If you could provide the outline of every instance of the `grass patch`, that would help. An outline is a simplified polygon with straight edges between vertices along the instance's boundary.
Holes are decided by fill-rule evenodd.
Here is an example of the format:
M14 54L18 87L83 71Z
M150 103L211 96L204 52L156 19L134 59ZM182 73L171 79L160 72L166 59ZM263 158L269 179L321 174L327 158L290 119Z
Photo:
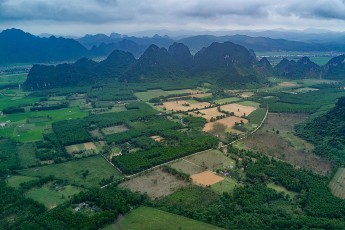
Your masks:
M57 110L46 111L28 112L17 114L13 114L7 115L0 117L0 122L4 122L10 120L11 122L7 127L0 129L0 136L13 139L17 141L24 142L35 141L43 139L43 135L45 131L50 129L52 123L57 121L73 119L82 118L88 115L88 113L79 109L78 107L74 107L70 108L66 108ZM44 121L42 120L43 118L48 120Z
M248 115L247 118L249 122L249 123L254 124L255 124L259 125L262 121L266 113L266 109L264 108L259 108Z
M40 162L39 161L36 157L35 153L36 149L33 143L25 143L17 147L18 156L21 166L26 167L28 167L36 165Z
M122 178L122 174L113 167L100 156L95 156L77 160L75 160L59 164L55 164L46 166L27 169L19 171L20 174L30 176L54 175L56 178L66 180L70 183L80 186L91 187L95 186L98 187L102 179L107 179L114 175L114 179L118 179ZM87 176L82 176L85 175L86 170L88 170Z
M211 189L218 193L223 194L223 192L228 192L228 193L232 192L234 188L235 188L237 184L238 186L238 182L233 179L225 177L224 180L219 182L212 185L211 184Z
M250 101L240 101L242 102L238 102L238 104L246 106L250 106L258 109L259 107L260 109L260 104L256 102Z
M277 185L277 184L272 183L268 183L267 186L269 188L276 190L277 192L281 192L285 194L291 196L289 197L293 198L295 197L297 193L295 192L290 191L285 188L285 187Z
M143 92L137 92L133 94L139 99L143 101L148 101L153 98L155 98L161 96L166 96L178 94L184 94L189 92L191 90L175 90L167 91L159 89L154 89L156 90L150 90Z
M18 188L19 188L21 183L28 182L34 180L38 179L37 178L26 176L18 175L15 175L11 176L11 177L7 179L7 185L11 187Z
M117 223L116 224L116 228L113 227L104 229L129 230L135 230L133 229L142 230L159 229L172 230L179 229L200 230L204 230L221 229L221 228L208 224L198 221L181 216L173 214L153 208L151 208L142 206L132 211Z
M56 189L51 186L47 185L45 185L40 188L34 188L30 190L26 193L26 196L44 205L49 209L53 208L67 201L72 196L79 193L82 190L74 186L69 185Z
M228 97L230 98L225 98L214 100L213 101L214 103L219 104L223 104L235 102L241 100L241 98L235 97Z

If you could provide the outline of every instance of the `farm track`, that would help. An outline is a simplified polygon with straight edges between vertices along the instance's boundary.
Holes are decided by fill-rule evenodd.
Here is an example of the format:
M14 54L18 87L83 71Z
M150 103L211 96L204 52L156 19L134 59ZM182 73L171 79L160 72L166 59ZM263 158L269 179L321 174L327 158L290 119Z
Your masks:
M186 162L185 158L193 156L212 150L213 149L207 149L196 153L179 158L160 164L140 172L134 174L128 175L126 175L117 167L104 156L102 155L104 159L120 172L123 174L126 179L128 179L145 174L145 173L161 167L165 165L173 163L180 160L185 160ZM268 107L267 105L266 112L266 113L263 119L259 125L259 126L254 129L254 130L240 138L225 145L221 146L223 148L238 142L248 137L256 132L261 128L265 121L267 117L268 113ZM110 185L114 183L115 182L112 182L108 184L101 187L102 188L108 187Z

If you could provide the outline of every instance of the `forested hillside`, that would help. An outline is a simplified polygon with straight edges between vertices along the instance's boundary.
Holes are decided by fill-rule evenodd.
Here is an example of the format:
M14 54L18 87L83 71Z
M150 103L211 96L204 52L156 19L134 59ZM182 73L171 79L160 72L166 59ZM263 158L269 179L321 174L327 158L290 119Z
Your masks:
M335 107L330 111L326 114L313 120L313 121L297 126L297 133L302 137L309 141L315 145L315 153L321 156L341 163L345 163L345 98L343 97L338 100L338 101Z
M84 56L88 55L88 50L79 43L73 39L59 38L52 36L48 38L41 38L24 32L20 30L14 29L5 30L0 33L0 64L13 63L26 63L49 62L58 61L75 60Z

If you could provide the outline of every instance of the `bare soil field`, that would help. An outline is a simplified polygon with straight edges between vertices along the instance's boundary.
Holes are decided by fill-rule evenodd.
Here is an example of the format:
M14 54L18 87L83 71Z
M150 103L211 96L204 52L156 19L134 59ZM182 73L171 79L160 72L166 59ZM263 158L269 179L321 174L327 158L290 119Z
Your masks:
M186 174L191 175L204 171L204 169L200 166L195 164L188 160L183 159L181 160L173 163L169 166L171 167Z
M238 96L242 97L240 98L248 98L254 96L254 93L252 92L244 92Z
M86 142L88 143L84 143L84 146L86 150L90 150L95 149L97 148L95 144L92 142Z
M241 141L240 145L244 144L244 147L252 150L261 152L275 157L299 167L309 169L317 173L324 175L332 170L332 164L328 161L313 154L313 145L294 135L293 131L293 127L306 119L307 115L302 114L269 113L262 129L253 135Z
M96 129L88 132L90 133L92 137L97 138L103 138L103 136L99 129Z
M183 100L180 100L178 101L164 102L162 107L165 108L166 108L167 111L188 111L194 109L202 109L211 105L207 102L202 102L191 104L187 101Z
M217 107L213 107L215 108L210 108L206 109L198 110L198 112L190 112L189 114L193 116L200 116L204 118L208 121L210 121L212 117L213 118L217 118L215 117L220 116L225 115L225 114L218 111Z
M157 142L161 142L164 138L160 136L151 136L150 138Z
M216 123L220 123L226 126L228 127L226 128L232 128L235 124L236 123L241 123L241 121L245 124L249 123L248 122L248 120L244 118L234 117L236 116L230 116L232 117L228 117L212 122L206 123L203 129L203 131L208 132L213 129L213 125Z
M205 171L200 173L192 175L191 178L194 184L203 186L207 186L212 185L216 183L224 180L224 178L219 176L214 173L210 171Z
M132 178L131 179L120 184L119 186L123 188L127 188L133 191L138 191L143 193L147 193L150 198L158 198L169 195L178 189L189 185L190 184L182 180L179 180L174 176L168 173L164 172L160 169L155 169L157 170L152 171L140 176Z
M201 98L208 97L212 96L212 93L200 93L196 94L192 94L192 97L195 98Z
M118 126L114 126L103 128L102 131L105 135L109 135L111 134L124 132L129 130L127 126L123 125L116 125Z
M268 113L268 114L263 127L264 130L273 130L271 129L279 130L279 132L293 132L294 130L294 126L305 121L308 115L304 113Z
M339 168L334 176L331 181L329 185L330 188L333 194L334 195L340 198L345 199L345 168Z
M183 172L190 175L196 174L206 170L207 169L214 171L217 169L220 169L226 167L230 167L231 165L235 165L235 162L229 158L224 155L221 151L217 150L210 150L199 154L185 158L179 161L170 164L170 167Z
M246 106L234 103L235 104L229 104L221 106L221 110L229 112L233 112L236 116L240 117L246 115L244 116L248 116L251 113L256 110L256 108L251 106Z
M278 83L279 86L286 87L294 87L299 85L293 82L289 82L287 81L285 82Z

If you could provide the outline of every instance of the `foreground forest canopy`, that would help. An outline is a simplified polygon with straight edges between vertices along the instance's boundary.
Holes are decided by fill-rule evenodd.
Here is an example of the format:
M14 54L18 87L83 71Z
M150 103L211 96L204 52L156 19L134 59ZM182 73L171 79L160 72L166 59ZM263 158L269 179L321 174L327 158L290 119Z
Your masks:
M271 64L267 57L257 58L255 52L235 43L224 41L212 43L193 55L184 43L173 43L167 49L151 44L137 60L138 53L115 50L101 62L84 57L71 64L35 65L27 72L19 72L0 75L0 229L153 229L157 228L172 229L345 229L345 171L344 166L345 124L344 55L336 56L321 67L306 56L296 60L281 58L277 64ZM40 39L25 35L40 42L56 39ZM169 38L155 37L161 42ZM85 44L93 41L82 39Z

